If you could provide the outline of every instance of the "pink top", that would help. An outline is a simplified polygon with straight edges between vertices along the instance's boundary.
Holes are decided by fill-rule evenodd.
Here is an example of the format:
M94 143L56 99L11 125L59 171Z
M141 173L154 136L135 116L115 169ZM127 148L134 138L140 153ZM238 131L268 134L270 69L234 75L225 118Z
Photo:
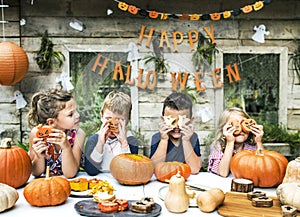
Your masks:
M221 147L220 142L216 142L218 143L212 145L211 148L209 158L208 167L208 171L219 175L218 169L219 165L220 162L223 157L224 153L222 151ZM248 143L244 143L242 151L243 150L255 150L257 149L256 145L251 145ZM237 153L239 151L235 150L233 151L233 155Z

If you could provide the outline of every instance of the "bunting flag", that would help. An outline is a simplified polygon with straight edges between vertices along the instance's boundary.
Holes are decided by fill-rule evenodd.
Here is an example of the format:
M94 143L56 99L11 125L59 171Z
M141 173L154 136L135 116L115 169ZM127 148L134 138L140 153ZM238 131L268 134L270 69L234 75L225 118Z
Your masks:
M139 15L153 19L167 20L169 18L173 18L181 20L210 20L217 21L223 19L228 19L228 18L240 15L242 13L246 14L252 12L258 11L260 10L266 5L270 4L272 0L268 0L256 1L255 3L243 6L243 7L236 9L219 12L215 12L208 14L197 14L199 13L191 14L173 14L165 12L161 12L154 10L146 10L134 5L128 4L125 2L117 0L113 0L118 4L118 8L123 11L128 12L131 14L135 15Z

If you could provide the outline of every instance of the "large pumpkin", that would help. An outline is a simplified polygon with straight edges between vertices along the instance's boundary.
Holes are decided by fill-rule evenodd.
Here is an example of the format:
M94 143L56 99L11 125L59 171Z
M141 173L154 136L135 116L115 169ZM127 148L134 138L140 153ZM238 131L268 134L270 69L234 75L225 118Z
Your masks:
M12 42L1 42L0 45L0 84L3 85L12 85L17 83L18 82L23 79L23 77L27 74L29 66L28 58L27 55L23 49L14 43Z
M174 162L161 162L156 164L154 172L156 177L159 181L166 182L168 182L172 176L177 174L178 171L180 171L180 175L184 177L185 181L189 177L191 173L191 169L189 165L181 162L172 161Z
M38 178L32 181L27 185L26 185L24 189L23 194L28 203L32 205L33 206L43 207L44 206L53 206L61 204L68 199L69 195L70 195L71 189L69 182L66 178L59 176L55 176L49 177L49 166L47 169L47 174L45 178Z
M12 139L8 138L6 138L1 140L0 151L0 157L1 161L0 166L0 182L11 186L12 187L17 188L25 184L29 178L31 174L32 170L32 166L31 161L29 156L25 150L17 146L12 146Z
M146 184L151 178L153 174L154 167L151 159L143 155L126 153L121 153L123 154L116 155L112 160L110 164L110 171L113 177L120 183L126 185L135 185Z
M252 151L248 150L243 150L233 156L230 165L230 169L234 177L239 178L243 178L248 179L253 181L254 186L263 187L273 187L277 186L282 183L285 173L288 161L283 155L275 151L263 150Z

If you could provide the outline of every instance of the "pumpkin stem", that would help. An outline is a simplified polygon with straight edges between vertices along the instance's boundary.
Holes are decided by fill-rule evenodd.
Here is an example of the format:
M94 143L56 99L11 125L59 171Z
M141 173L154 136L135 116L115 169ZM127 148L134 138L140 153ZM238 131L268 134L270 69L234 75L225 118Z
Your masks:
M264 156L263 155L263 150L261 149L257 149L256 151L256 155Z
M300 157L297 157L295 160L295 161L300 162Z
M178 178L180 178L181 177L180 170L178 170L176 176Z
M46 177L44 178L49 179L50 175L50 166L47 166L46 169Z
M0 148L11 148L12 143L12 139L10 138L6 138L2 139L0 144Z

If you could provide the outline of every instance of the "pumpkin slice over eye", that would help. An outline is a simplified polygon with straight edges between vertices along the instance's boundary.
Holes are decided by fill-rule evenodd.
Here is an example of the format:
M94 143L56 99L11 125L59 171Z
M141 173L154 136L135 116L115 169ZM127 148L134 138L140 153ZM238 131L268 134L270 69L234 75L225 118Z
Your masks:
M172 118L171 116L163 116L164 120L165 121L167 125L174 127L173 123L175 122L176 118Z
M241 125L239 121L235 119L233 119L229 121L229 125L230 124L235 128L235 132L234 130L233 135L237 136L238 135L242 132L242 130Z
M246 133L250 133L251 129L249 128L253 125L256 125L257 124L255 120L253 119L243 119L241 123L242 131Z

